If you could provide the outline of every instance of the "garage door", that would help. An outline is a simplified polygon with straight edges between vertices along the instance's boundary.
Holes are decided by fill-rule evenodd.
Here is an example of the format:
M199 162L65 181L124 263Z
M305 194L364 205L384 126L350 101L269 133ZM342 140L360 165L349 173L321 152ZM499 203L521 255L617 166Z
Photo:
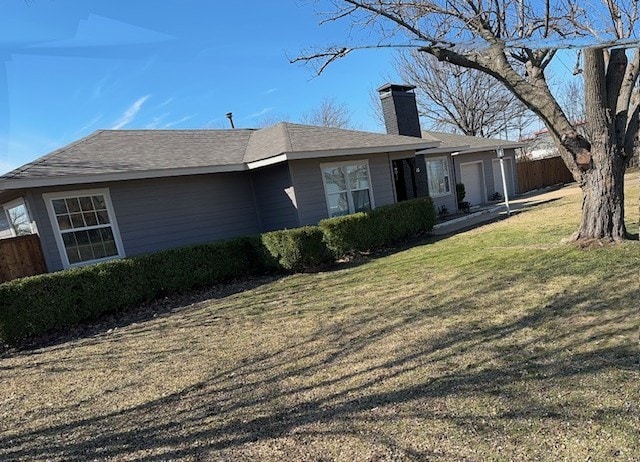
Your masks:
M504 199L504 192L499 159L493 159L492 164L494 185L495 191L500 193ZM505 174L509 196L509 197L513 197L515 193L513 177L513 166L511 158L504 158L504 162Z
M480 204L486 202L484 181L482 169L482 162L474 162L476 163L462 164L460 165L462 182L465 186L466 195L464 200L468 202L472 205Z

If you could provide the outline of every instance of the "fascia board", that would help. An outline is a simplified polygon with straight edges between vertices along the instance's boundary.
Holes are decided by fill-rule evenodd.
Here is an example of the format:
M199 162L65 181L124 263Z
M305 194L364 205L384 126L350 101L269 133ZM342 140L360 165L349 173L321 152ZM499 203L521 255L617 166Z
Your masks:
M180 176L245 171L248 167L244 164L231 164L233 165L212 166L185 168L150 170L81 175L59 176L54 176L34 178L14 179L8 178L0 181L0 188L4 190L53 186L98 183L117 181L141 179L147 179Z
M512 143L508 144L499 144L480 147L468 148L470 149L462 150L451 155L456 155L473 153L490 151L494 151L501 148L506 149L513 149L525 147L528 143Z

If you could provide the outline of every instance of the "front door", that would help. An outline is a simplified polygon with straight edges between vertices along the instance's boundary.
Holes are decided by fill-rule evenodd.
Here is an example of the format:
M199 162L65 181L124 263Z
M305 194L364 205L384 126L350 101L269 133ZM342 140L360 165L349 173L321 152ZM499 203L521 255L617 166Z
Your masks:
M397 202L416 198L417 194L416 190L415 165L413 159L398 159L392 161L393 172L396 194Z

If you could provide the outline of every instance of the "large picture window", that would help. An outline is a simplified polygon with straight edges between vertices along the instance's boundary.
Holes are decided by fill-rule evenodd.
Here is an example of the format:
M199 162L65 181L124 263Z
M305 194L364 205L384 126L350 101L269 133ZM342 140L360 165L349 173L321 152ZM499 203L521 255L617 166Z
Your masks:
M368 166L366 161L354 162L326 165L321 165L329 216L332 217L345 215L373 208L373 203Z
M435 197L449 194L451 193L449 176L448 162L446 157L442 157L440 158L426 159L427 176L429 193L430 197Z
M124 256L122 246L109 197L108 190L94 190L60 194L43 194L46 202L54 229L57 233L56 238L63 261L65 267L74 266Z

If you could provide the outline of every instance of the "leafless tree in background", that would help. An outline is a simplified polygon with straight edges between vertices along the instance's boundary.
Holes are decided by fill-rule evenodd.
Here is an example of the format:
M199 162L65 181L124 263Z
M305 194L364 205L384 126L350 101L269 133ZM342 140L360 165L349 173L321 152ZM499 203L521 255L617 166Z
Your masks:
M351 117L351 112L345 104L338 103L332 98L327 98L323 99L320 105L303 114L300 118L300 123L309 125L340 128L352 128ZM263 128L275 125L282 122L293 122L293 120L288 114L277 112L270 112L257 119L253 126L257 128Z
M416 86L416 97L420 114L434 130L460 133L464 135L486 137L519 138L523 127L528 126L534 116L517 98L492 76L477 70L455 66L447 62L438 61L434 56L414 51L401 53L396 62L396 70L404 82Z
M413 49L433 56L441 61L482 72L498 80L544 122L569 170L582 189L583 196L581 225L573 238L582 240L595 239L621 240L627 237L624 216L624 175L628 160L633 156L640 120L640 103L634 96L640 70L640 50L638 46L638 2L634 0L605 0L586 2L575 0L421 0L333 0L335 9L325 15L324 21L349 20L352 26L366 31L371 44L353 46L343 45L308 51L294 61L314 62L316 72L321 73L327 66L357 49L388 47ZM545 72L561 46L585 46L585 41L590 45L583 50L586 118L590 133L588 138L580 134L550 90Z
M319 106L302 115L302 123L309 125L338 128L354 128L351 119L351 112L345 104L336 102L334 98L324 98Z
M584 84L581 78L576 78L565 83L560 90L561 93L559 97L560 103L565 112L568 119L577 124L584 122L586 118L586 114L584 88Z

